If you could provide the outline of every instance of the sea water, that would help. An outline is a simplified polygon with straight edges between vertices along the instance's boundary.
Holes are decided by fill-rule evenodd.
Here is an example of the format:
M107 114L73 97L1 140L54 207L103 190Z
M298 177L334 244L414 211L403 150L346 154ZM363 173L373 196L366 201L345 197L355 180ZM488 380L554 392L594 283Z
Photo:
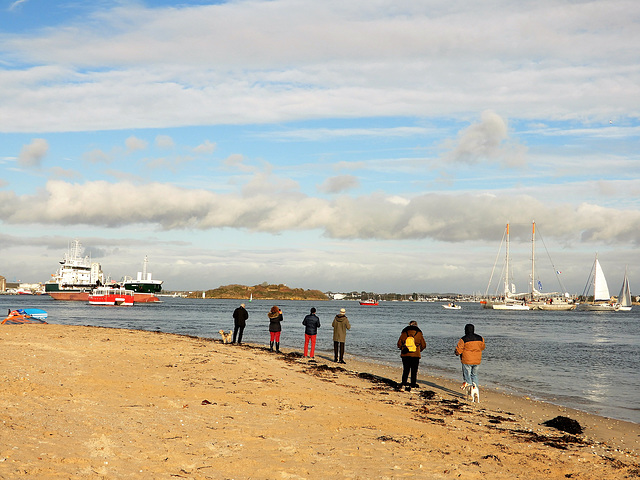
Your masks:
M609 417L640 423L640 307L636 306L629 312L604 312L498 311L483 309L478 303L461 303L462 310L446 310L438 303L416 302L381 302L379 306L362 306L352 301L327 301L321 302L244 300L249 316L242 341L268 345L269 339L267 312L275 302L283 311L281 347L303 350L304 326L300 323L313 305L321 321L316 347L318 354L333 359L333 347L331 322L341 308L345 308L351 325L346 342L346 357L354 355L389 365L401 366L401 362L396 344L401 331L411 320L417 321L428 344L421 361L420 372L462 381L460 361L454 354L455 345L464 332L465 323L474 323L477 333L485 337L486 347L479 373L480 385ZM48 323L138 329L220 339L218 330L233 330L232 312L242 301L161 297L162 302L124 307L91 306L87 303L56 301L46 296L6 296L0 296L0 314L16 308L40 308L49 312Z

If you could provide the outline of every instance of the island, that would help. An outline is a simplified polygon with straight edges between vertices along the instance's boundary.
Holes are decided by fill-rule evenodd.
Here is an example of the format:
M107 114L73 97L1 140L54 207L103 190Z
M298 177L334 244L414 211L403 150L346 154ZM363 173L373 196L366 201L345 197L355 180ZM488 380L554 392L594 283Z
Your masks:
M271 300L287 300L322 301L329 300L328 296L319 290L309 289L305 290L301 288L292 288L282 284L275 285L266 283L250 286L234 284L219 287L211 290L190 292L186 298L238 299Z

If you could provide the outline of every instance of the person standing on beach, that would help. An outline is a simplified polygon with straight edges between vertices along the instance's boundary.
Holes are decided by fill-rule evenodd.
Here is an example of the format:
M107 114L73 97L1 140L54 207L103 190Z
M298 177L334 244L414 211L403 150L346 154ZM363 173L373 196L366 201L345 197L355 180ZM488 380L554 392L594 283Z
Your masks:
M478 387L479 385L477 371L482 359L482 352L485 348L485 342L482 336L475 333L475 328L473 324L467 324L465 327L465 335L459 340L455 350L456 356L460 356L462 367L463 380L462 389L474 384Z
M338 315L336 315L332 323L333 330L334 352L334 362L345 364L344 357L346 335L346 331L350 329L350 323L346 315L346 311L343 307Z
M401 386L406 386L405 391L411 391L411 388L417 388L417 374L422 351L426 348L426 342L422 333L416 321L411 321L408 326L403 329L397 343L397 347L401 350L401 357L403 365L402 381ZM410 372L411 384L407 383L409 376Z
M234 325L234 329L232 341L232 344L236 343L236 336L239 346L242 342L242 338L244 329L246 325L246 320L248 319L249 315L245 308L245 304L243 302L239 307L235 309L233 313Z
M273 306L268 314L268 317L270 322L269 326L270 338L270 351L273 351L274 343L276 347L276 352L280 353L279 347L281 330L281 323L283 320L282 310L277 307L278 306Z
M307 357L309 342L311 345L309 358L313 359L314 357L315 347L317 335L317 329L321 326L319 318L316 314L316 309L311 307L310 314L303 319L302 324L305 325L305 334L304 353L304 357Z

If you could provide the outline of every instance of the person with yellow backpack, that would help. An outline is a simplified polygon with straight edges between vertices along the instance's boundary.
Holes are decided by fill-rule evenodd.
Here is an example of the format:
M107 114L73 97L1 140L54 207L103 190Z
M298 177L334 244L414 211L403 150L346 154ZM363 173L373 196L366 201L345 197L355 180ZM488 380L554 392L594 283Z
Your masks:
M426 342L422 333L416 321L411 321L408 326L403 329L397 343L398 348L401 350L401 357L403 364L403 370L401 386L406 386L405 391L411 391L411 388L417 388L417 374L422 351L426 348ZM411 383L406 383L411 373Z

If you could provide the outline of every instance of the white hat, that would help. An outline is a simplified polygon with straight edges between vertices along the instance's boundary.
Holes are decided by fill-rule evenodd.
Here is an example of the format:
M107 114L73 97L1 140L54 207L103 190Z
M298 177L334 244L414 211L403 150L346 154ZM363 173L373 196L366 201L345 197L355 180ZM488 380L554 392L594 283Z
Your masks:
M343 307L342 309L341 307L340 312L342 314L346 313L346 311Z

